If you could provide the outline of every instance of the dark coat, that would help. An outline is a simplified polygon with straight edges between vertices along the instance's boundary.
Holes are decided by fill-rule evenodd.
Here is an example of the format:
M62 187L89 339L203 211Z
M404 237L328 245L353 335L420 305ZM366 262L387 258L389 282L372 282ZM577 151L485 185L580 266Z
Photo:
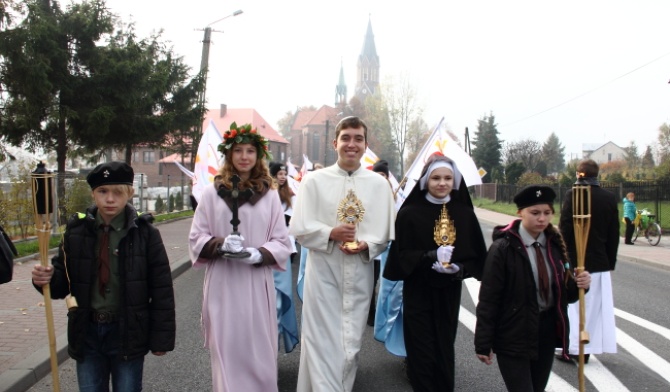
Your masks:
M121 292L119 318L122 343L121 357L126 361L146 355L148 351L157 352L173 351L175 343L175 306L170 264L159 231L151 224L153 217L147 214L139 215L133 207L128 205L125 210L128 233L119 243L119 268ZM96 248L97 234L95 225L97 208L93 207L84 214L76 214L69 221L57 255L51 260L55 270L50 285L52 298L61 299L72 293L78 303L78 308L68 311L68 329L69 355L76 360L81 360L85 333L91 319L91 288L97 278L97 263Z
M13 258L17 255L17 251L11 239L0 225L0 284L8 282L12 280L13 272L13 267L14 263Z
M618 202L614 194L596 185L591 185L591 219L585 258L585 269L591 273L613 271L617 260L617 254L620 237L619 232L619 223ZM568 255L575 265L577 261L573 222L572 188L566 194L562 208L559 226L568 250Z
M536 285L527 251L518 231L521 220L515 220L508 225L496 227L493 234L494 241L488 252L476 311L477 319L475 334L475 349L477 354L487 355L491 352L537 360L538 346L539 308L537 300ZM567 315L567 304L578 300L578 289L574 280L570 277L566 279L566 271L570 266L563 256L559 234L551 224L546 230L548 260L553 273L552 288L556 303L549 311L556 311L556 326L555 347L562 347L564 352L568 352L569 325Z

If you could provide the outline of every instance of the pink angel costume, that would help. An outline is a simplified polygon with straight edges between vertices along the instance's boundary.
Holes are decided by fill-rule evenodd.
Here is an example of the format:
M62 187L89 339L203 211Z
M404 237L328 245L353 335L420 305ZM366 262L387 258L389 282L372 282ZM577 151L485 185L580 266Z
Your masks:
M284 211L276 190L269 190L259 199L242 202L237 213L241 222L238 229L244 239L243 247L262 248L271 254L276 262L268 266L257 267L237 260L222 257L208 258L199 257L204 247L214 237L222 239L232 233L232 212L213 185L204 190L194 216L189 238L189 251L194 268L206 268L203 291L202 324L206 347L210 350L212 374L213 391L277 391L277 376L278 334L275 290L272 270L284 271L292 248L284 218Z

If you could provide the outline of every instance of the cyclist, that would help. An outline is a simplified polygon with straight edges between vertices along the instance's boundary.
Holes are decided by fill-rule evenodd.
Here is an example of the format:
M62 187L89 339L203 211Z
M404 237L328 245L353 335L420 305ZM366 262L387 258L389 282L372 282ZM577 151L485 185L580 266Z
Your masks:
M623 199L623 214L626 226L625 233L625 244L630 245L635 245L632 241L632 237L634 232L635 227L633 223L636 217L637 210L634 202L635 196L634 192L629 192Z

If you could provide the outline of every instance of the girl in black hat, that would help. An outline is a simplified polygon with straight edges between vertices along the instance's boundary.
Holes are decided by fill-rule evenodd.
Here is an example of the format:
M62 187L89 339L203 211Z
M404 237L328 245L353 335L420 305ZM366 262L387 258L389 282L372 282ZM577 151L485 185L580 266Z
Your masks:
M532 185L521 190L514 198L520 219L516 219L506 226L499 226L494 229L493 242L488 252L476 311L475 350L479 360L489 365L497 353L499 370L509 391L537 392L544 391L551 371L555 347L562 347L567 353L569 330L567 315L567 304L578 300L578 288L589 288L590 274L585 271L573 278L564 242L559 232L551 223L554 213L555 192L548 186Z

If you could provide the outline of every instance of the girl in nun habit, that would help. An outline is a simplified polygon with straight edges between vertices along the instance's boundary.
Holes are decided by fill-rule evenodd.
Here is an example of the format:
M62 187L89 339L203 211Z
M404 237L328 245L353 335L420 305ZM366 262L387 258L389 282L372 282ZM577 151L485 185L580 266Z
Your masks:
M407 372L414 391L454 391L455 353L454 346L459 318L462 280L469 277L481 278L486 252L485 242L465 183L454 161L442 155L432 155L426 162L419 181L400 208L395 222L396 238L393 242L383 276L388 280L404 280L403 295L404 338L407 354ZM439 247L435 239L436 226L444 216L442 207L445 206L451 224L455 229L455 243Z

